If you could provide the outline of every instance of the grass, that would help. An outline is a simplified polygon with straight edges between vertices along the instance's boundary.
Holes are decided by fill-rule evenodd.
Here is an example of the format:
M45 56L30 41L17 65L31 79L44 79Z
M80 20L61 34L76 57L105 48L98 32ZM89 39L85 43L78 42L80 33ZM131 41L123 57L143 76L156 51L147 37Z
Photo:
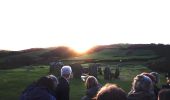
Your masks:
M36 80L40 77L48 74L48 66L44 66L42 69L40 66L33 66L36 68L30 71L29 71L24 68L20 68L9 70L0 70L0 81L1 79L0 86L0 100L18 100L19 96L21 93L26 87L27 86L35 80ZM131 85L133 78L134 77L142 72L149 72L151 71L147 68L143 66L139 65L128 65L130 66L121 67L120 70L121 71L120 75L120 79L109 81L105 81L103 80L103 76L99 76L99 82L103 85L106 83L112 83L116 84L122 88L128 93L130 91ZM71 91L70 92L70 96L71 100L80 100L81 97L85 95L85 89L84 82L79 79L72 79L70 82L70 87ZM161 75L161 84L165 82L163 75ZM110 66L113 67L114 70L114 66Z
M71 58L74 59L90 59L88 58L93 59L102 59L100 60L107 59L113 60L122 59L127 59L142 58L147 58L145 59L149 58L153 58L157 56L153 51L149 50L126 50L125 48L125 50L117 48L106 48L108 49L101 50L101 51L90 54L87 54L79 57Z
M34 80L35 80L44 75L47 74L47 70L46 68L42 69L41 68L37 68L32 71L28 71L25 69L21 69L5 70L0 70L0 81L1 79L0 86L0 91L1 97L0 95L0 100L17 100L22 90Z

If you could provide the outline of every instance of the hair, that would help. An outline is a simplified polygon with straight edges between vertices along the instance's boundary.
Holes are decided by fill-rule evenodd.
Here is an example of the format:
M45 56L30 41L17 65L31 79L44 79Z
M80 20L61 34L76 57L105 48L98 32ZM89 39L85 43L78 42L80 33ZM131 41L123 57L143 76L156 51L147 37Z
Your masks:
M107 84L101 88L98 92L95 98L97 100L127 100L126 94L124 90L118 87L114 84Z
M170 98L170 94L169 96L170 92L170 89L163 89L159 92L158 96L158 100L169 100Z
M58 83L58 82L57 78L53 75L50 75L42 77L41 78L37 80L36 85L41 87L45 87L49 90L53 90L57 87Z
M155 78L155 83L159 83L160 79L159 78L159 74L156 72L151 72L150 74L154 76Z
M71 67L67 65L68 66L63 66L61 69L61 76L70 77L70 76L72 72L72 68Z
M85 82L85 85L87 89L98 86L98 84L99 84L97 79L93 76L88 76Z
M45 76L48 78L51 80L52 80L53 84L53 88L56 88L59 83L59 82L56 76L52 75Z
M140 74L143 75L144 75L150 78L152 82L156 83L154 82L156 82L156 77L153 75L149 73L144 72Z
M144 91L149 92L153 89L152 80L148 77L144 75L137 75L134 79L132 84L132 88L134 92L140 91Z

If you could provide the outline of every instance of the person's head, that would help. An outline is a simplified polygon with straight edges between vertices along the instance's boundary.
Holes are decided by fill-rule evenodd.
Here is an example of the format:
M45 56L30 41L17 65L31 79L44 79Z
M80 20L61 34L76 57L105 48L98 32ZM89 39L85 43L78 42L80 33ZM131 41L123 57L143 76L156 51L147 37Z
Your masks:
M153 89L152 80L148 77L144 75L137 75L134 79L132 84L132 88L134 92L143 91L147 91L148 92L152 90Z
M124 90L118 87L114 84L107 84L101 88L98 92L95 98L97 100L127 100L126 94Z
M143 75L144 75L150 78L153 84L157 83L156 82L156 79L153 75L149 73L144 72L140 74Z
M85 85L87 89L98 86L98 84L99 84L97 79L93 76L88 76L85 82Z
M67 78L65 79L69 79L72 73L72 70L70 66L63 66L61 69L61 76Z
M53 75L50 75L46 76L46 77L53 81L53 88L55 89L59 83L58 79L56 79L58 78Z
M163 89L159 92L158 96L158 100L169 100L170 98L170 89Z
M53 75L46 75L48 76L41 77L41 78L37 80L37 85L41 87L45 87L49 89L50 90L55 90L56 86L57 88L58 83L58 79Z
M156 72L151 72L150 74L154 76L155 78L155 82L156 84L159 83L160 79L159 78L159 74Z

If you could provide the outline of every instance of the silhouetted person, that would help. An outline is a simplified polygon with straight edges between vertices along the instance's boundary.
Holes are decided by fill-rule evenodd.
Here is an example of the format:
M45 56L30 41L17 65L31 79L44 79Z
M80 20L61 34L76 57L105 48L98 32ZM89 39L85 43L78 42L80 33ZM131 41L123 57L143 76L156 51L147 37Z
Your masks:
M101 88L97 94L95 98L97 100L127 100L126 94L124 90L118 87L114 84L107 84Z
M87 88L86 92L86 96L85 96L80 100L92 100L93 97L95 97L98 91L101 87L101 85L99 84L97 79L93 76L88 76L88 77L85 82L86 90Z
M132 88L131 90L128 94L128 100L155 100L156 98L153 90L153 86L152 81L148 76L142 75L137 75L134 79L132 83Z
M165 77L167 78L170 77L170 72L166 73Z
M155 80L153 82L154 93L155 93L157 99L158 95L158 94L160 90L160 89L157 85L159 82L159 74L156 72L151 72L150 74L154 76L155 78Z
M159 92L158 96L158 100L170 100L170 89L163 89Z
M170 81L167 77L166 82L166 84L164 85L162 85L162 89L170 89Z
M166 79L166 84L164 85L162 85L162 89L170 89L170 73L168 73L165 75Z
M58 84L58 82L57 78L53 75L47 75L49 76L42 77L35 82L33 83L25 89L20 97L20 100L56 100L55 94L55 90Z
M157 98L159 90L161 90L157 87L156 83L157 84L159 80L159 74L157 72L153 72L149 73L143 72L145 73L141 73L141 75L144 75L148 77L152 80L153 90L156 97L154 98Z
M63 66L61 69L61 77L59 79L59 83L56 89L56 95L58 99L59 100L69 100L70 96L69 98L70 87L69 84L69 80L71 76L72 72L72 70L70 66Z

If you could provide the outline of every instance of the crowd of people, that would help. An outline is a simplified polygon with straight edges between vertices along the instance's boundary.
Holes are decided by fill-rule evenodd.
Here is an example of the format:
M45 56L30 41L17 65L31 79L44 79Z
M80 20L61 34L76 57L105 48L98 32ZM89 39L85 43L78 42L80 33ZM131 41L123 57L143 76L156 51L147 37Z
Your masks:
M126 93L122 88L117 86L116 84L110 83L106 83L106 84L102 86L99 82L97 78L93 76L88 76L85 80L85 85L86 91L84 95L85 96L82 96L81 100L170 100L170 73L166 74L167 83L161 87L156 86L159 82L159 74L156 72L152 72L150 73L142 73L135 76L133 80L131 89L129 93ZM69 83L70 79L72 76L72 70L70 66L63 66L61 69L61 77L57 77L53 75L49 75L42 77L35 82L34 82L23 91L20 97L20 100L70 100L70 88Z

